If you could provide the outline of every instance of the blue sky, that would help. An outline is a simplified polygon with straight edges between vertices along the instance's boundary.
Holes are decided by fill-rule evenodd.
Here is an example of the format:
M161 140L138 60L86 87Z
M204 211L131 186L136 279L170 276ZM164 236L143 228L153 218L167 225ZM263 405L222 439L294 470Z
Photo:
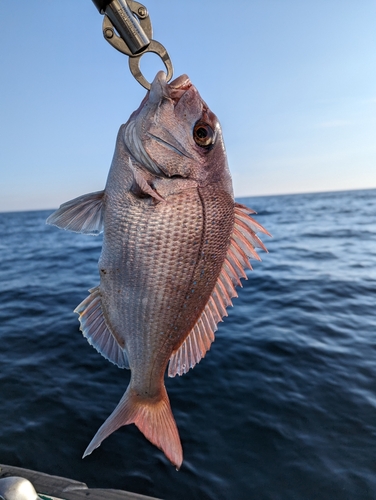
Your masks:
M376 2L372 0L239 0L233 3L222 0L147 0L154 29L154 38L164 44L171 55L176 75L187 73L222 124L236 196L240 196L366 188L376 188ZM0 160L0 211L51 208L81 194L103 188L111 161L118 128L138 105L145 91L130 75L127 59L103 40L101 29L102 19L91 0L19 0L7 3L1 14L0 47L0 127L1 137ZM143 58L142 69L150 80L163 65L152 55Z

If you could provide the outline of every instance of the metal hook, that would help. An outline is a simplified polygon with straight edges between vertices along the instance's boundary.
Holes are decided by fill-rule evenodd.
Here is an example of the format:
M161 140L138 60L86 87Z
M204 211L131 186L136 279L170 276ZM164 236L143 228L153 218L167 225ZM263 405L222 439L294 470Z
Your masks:
M150 18L146 7L136 1L130 0L113 0L106 8L102 27L104 38L115 48L119 51L129 56L129 65L131 73L140 84L145 88L149 90L151 85L143 75L140 69L140 61L142 56L148 52L152 52L160 56L165 66L167 73L167 81L171 80L173 73L173 68L171 60L164 46L158 42L152 39L152 27ZM121 36L116 33L115 29L119 32Z
M140 69L140 62L141 58L145 53L150 52L155 53L160 56L165 66L167 74L166 81L170 81L173 75L173 68L171 60L165 48L158 42L152 39L147 49L139 55L130 57L129 60L129 67L132 74L135 78L142 86L148 90L151 88L151 84L146 80L142 73Z

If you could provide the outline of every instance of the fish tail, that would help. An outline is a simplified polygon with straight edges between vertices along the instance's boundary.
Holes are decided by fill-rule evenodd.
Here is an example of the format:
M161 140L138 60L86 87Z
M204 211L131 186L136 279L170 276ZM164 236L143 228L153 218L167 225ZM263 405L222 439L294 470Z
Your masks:
M152 399L143 397L137 394L133 388L129 387L113 412L99 429L87 448L82 458L92 453L93 450L99 447L103 440L120 427L132 423L134 423L149 441L162 450L171 463L179 469L183 460L182 448L178 431L172 411L166 389L163 384L161 393L158 397Z

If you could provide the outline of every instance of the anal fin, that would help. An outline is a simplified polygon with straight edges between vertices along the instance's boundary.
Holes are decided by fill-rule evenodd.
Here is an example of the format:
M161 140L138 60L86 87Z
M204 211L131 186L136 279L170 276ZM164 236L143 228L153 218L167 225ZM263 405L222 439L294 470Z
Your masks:
M89 290L90 294L83 302L78 305L74 311L79 314L80 328L84 336L93 347L108 360L115 364L120 368L130 368L125 350L119 344L107 325L103 313L99 286Z

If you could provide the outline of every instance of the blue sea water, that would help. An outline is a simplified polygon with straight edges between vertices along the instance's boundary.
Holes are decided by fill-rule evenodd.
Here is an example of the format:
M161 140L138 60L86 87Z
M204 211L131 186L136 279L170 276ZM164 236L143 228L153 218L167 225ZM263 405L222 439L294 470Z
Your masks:
M263 262L257 262L216 335L216 339L205 359L186 375L165 381L184 447L184 463L178 473L159 450L152 446L132 424L117 431L85 460L80 458L90 440L120 399L128 383L130 373L107 362L82 338L73 308L87 296L87 289L98 284L97 262L102 239L62 231L44 224L49 212L0 213L0 462L84 481L91 487L123 489L168 500L291 500L376 499L376 190L357 191L253 198L239 200L258 211L257 218L274 236L266 241L270 253L262 255Z

